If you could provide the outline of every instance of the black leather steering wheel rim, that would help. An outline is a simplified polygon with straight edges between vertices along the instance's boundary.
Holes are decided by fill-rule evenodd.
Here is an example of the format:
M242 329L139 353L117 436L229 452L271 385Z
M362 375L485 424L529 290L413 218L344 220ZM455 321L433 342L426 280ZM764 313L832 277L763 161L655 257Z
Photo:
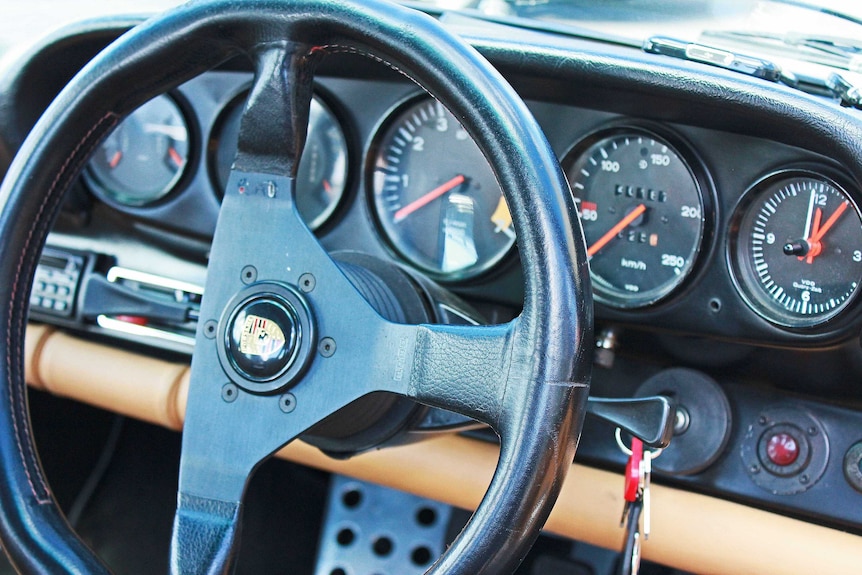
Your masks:
M403 392L418 400L455 409L490 423L502 437L500 462L489 490L467 527L429 573L505 573L516 567L547 518L574 454L588 393L592 335L592 312L586 251L571 196L555 155L527 109L504 79L477 53L424 15L380 2L316 1L204 2L187 4L126 34L81 71L45 113L14 160L1 189L0 241L4 247L0 270L8 280L0 288L7 306L0 306L0 322L5 328L4 386L0 386L0 465L6 487L0 494L0 538L14 565L24 572L107 572L106 568L72 532L55 503L40 468L31 437L23 373L23 345L30 288L39 254L65 191L77 177L92 150L122 118L145 101L239 54L251 54L260 71L274 62L266 54L303 59L340 51L360 52L382 60L424 87L456 114L491 161L513 216L526 283L524 312L503 330L465 333L423 328L416 333L416 365ZM243 135L268 128L250 122L243 128L237 166L252 173L289 175L299 151L289 137L280 149L272 138L242 143ZM433 366L434 359L447 359L466 340L484 353L504 355L505 378L498 388L472 389L482 364L467 360L457 370ZM205 534L196 526L186 538L179 513L173 549L195 553L203 549L193 539ZM219 558L211 572L229 569L232 533L210 553ZM455 391L439 392L432 383L446 373ZM289 116L278 129L296 131L293 103L288 103ZM193 572L180 560L173 561L176 572ZM296 75L281 80L296 82L311 81Z

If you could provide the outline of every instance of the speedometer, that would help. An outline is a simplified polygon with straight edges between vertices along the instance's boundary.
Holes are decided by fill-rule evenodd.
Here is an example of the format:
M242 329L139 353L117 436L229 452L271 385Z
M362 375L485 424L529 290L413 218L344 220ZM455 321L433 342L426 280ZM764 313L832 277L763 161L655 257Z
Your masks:
M511 249L515 241L512 219L498 183L486 159L477 145L453 115L437 101L424 97L399 109L381 129L369 159L373 210L381 230L395 252L414 266L440 279L457 280L475 276L499 262Z
M704 236L706 207L702 181L676 148L664 138L642 128L621 128L595 134L576 146L562 162L577 203L586 240L595 296L598 301L619 308L635 308L652 304L667 296L685 281L693 269Z

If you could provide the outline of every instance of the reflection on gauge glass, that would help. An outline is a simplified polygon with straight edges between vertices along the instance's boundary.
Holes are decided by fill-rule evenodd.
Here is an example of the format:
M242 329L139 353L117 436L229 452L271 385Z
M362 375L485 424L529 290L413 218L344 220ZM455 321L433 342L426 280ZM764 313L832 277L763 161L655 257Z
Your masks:
M177 104L168 95L161 95L143 105L120 123L97 149L85 172L85 177L93 190L118 203L129 206L142 206L160 199L170 193L182 176L187 163L189 148L189 130L183 115Z
M619 308L631 308L649 305L667 296L685 280L692 270L702 242L705 223L705 206L701 184L689 165L675 148L663 138L638 128L622 128L596 134L575 147L564 159L563 165L578 206L587 245L594 291L597 301Z
M862 221L859 210L851 196L835 182L825 176L805 171L783 171L765 178L747 192L735 215L730 247L730 258L737 285L748 304L768 321L787 327L811 327L831 319L847 306L858 292L862 273Z
M449 111L437 101L425 98L401 108L386 124L377 137L369 185L373 192L373 209L384 235L398 254L417 267L442 279L454 280L474 276L488 269L503 258L514 244L515 235L510 214L499 185L486 159L475 142Z
M315 96L311 102L306 144L298 168L296 193L298 210L306 224L313 230L319 228L334 212L346 189L348 169L348 155L346 138L334 114ZM235 159L240 125L245 101L244 97L235 101L221 121L221 127L213 159L218 193L222 194L227 185L231 167Z

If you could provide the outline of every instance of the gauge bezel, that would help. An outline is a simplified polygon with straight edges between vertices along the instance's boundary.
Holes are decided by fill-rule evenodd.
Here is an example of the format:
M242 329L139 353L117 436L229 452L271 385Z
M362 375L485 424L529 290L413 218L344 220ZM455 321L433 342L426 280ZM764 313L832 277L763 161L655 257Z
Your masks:
M115 192L109 190L97 175L93 175L91 166L92 158L87 164L82 172L82 178L89 190L98 198L109 206L122 211L151 208L162 205L170 201L182 192L193 178L199 159L200 128L196 121L189 104L182 94L174 90L159 95L141 105L142 106L158 98L166 98L177 110L185 128L188 140L188 146L186 161L158 196L144 201L130 201L120 199ZM137 109L119 122L114 129L118 128L121 124L137 111Z
M438 282L449 285L462 285L486 280L503 271L514 261L517 250L517 238L503 251L481 263L461 270L443 273L425 266L400 250L390 236L381 219L375 199L374 176L376 163L382 148L381 144L389 128L401 119L404 111L424 101L434 101L426 92L415 92L402 98L389 108L372 130L373 135L365 151L364 157L363 178L365 190L366 207L382 245L391 256ZM498 187L502 190L497 174L491 170ZM485 158L489 166L492 164Z
M308 228L317 233L321 233L333 224L354 188L354 144L355 140L343 113L334 100L325 90L315 84L313 97L334 120L340 131L344 141L345 165L344 184L337 199L311 222L307 222ZM224 195L218 171L220 166L218 157L225 126L236 110L244 105L249 95L251 84L247 83L235 91L218 112L209 134L206 155L208 179L216 199L220 203Z
M740 251L745 249L745 242L740 235L742 221L751 208L778 182L800 178L823 180L840 192L848 199L858 218L862 222L862 213L859 206L860 191L858 185L852 184L853 180L836 170L826 166L806 166L788 167L773 171L763 176L750 185L741 196L733 210L728 231L726 259L732 282L737 293L747 306L762 319L779 328L792 332L801 332L806 333L827 331L840 320L859 297L862 290L862 274L853 293L840 305L826 314L821 314L809 321L797 316L792 316L767 303L769 300L757 292L759 283L753 277L754 272L747 266L748 258Z
M663 126L648 122L632 120L623 120L598 128L573 143L562 157L561 166L568 179L568 171L587 151L600 141L627 134L633 134L654 139L672 149L682 163L694 183L701 207L701 225L689 265L673 282L669 282L659 290L650 290L646 297L635 293L625 296L606 290L599 279L591 272L594 300L599 304L615 309L625 311L643 310L667 303L691 287L703 266L703 261L711 249L717 216L715 190L710 173L694 147L680 135Z

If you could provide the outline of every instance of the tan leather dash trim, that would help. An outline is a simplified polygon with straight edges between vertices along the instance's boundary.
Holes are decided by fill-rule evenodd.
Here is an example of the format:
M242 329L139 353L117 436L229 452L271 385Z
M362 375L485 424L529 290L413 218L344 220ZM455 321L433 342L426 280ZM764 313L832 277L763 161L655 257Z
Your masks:
M652 535L643 547L646 558L695 573L762 574L858 573L862 547L862 537L675 488L654 484L652 490ZM39 326L30 326L27 339L27 382L65 396L174 429L181 428L188 386L188 366L164 362L77 339ZM330 459L314 448L297 441L279 452L280 457L411 492L469 509L475 508L488 485L497 461L497 446L456 436L444 436L420 443L368 453L346 461ZM575 464L545 529L612 549L620 549L623 534L618 525L622 506L622 475Z
M38 357L42 354L44 344L55 331L51 326L29 324L25 336L25 378L28 384L39 389L46 389L38 371L39 365Z
M182 428L189 367L183 364L172 363L86 342L61 332L38 330L39 338L28 336L26 356L34 362L24 370L29 383L57 395L77 399L101 408L129 415L143 420L177 430ZM29 348L32 343L38 346L32 353Z
M766 574L858 573L862 547L862 538L730 502L660 485L652 484L652 534L642 549L646 558L695 573ZM307 444L293 443L281 451L279 455L304 464L386 485L469 509L475 508L484 493L497 460L497 449L492 445L455 436L445 436L416 445L385 449L345 461L332 460ZM573 466L545 530L611 549L621 549L623 534L618 522L623 506L623 475L579 465Z

